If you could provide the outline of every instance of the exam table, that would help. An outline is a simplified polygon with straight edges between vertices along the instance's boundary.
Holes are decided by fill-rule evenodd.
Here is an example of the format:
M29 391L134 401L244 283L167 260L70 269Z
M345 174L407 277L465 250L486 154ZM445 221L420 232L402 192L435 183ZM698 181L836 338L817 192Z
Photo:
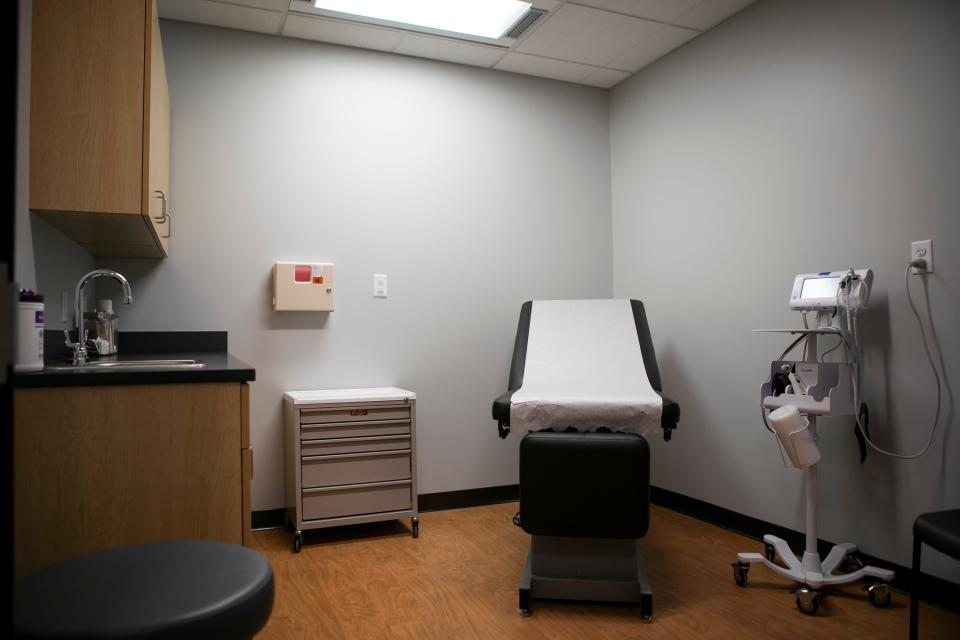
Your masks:
M661 380L643 304L636 300L571 300L563 301L528 301L522 305L507 391L494 401L492 412L502 439L512 432L525 434L520 444L520 510L514 521L533 537L519 588L519 609L529 616L532 598L606 601L639 603L644 622L652 620L652 593L639 553L638 540L646 534L649 523L649 446L644 436L659 430L668 442L680 416L679 404L662 396Z

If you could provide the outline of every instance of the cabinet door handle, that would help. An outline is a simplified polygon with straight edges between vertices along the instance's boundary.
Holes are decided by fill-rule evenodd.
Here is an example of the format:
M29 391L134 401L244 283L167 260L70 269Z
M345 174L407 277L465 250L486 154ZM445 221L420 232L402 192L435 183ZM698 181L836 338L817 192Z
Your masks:
M172 231L172 212L168 210L164 211L164 215L167 221L167 228L168 226L167 233L161 236L164 238L170 238Z
M154 193L159 195L161 199L162 203L162 209L160 217L153 217L153 220L158 223L161 224L167 221L168 216L167 197L164 191L160 190L155 190Z

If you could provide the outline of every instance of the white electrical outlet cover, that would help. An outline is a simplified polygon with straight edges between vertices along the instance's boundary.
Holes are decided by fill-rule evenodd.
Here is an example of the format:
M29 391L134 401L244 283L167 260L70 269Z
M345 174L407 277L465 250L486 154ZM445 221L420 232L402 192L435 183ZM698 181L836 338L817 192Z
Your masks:
M932 273L934 270L934 266L932 250L932 240L923 240L921 241L915 241L911 243L911 253L910 257L911 261L921 259L927 261L925 269L913 268L911 273L916 274Z

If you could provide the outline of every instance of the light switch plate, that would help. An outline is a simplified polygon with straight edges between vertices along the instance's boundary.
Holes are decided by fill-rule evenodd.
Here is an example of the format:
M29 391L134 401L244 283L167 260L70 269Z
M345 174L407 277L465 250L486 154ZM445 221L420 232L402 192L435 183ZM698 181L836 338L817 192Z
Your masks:
M380 298L387 298L387 274L373 274L374 282L373 296Z

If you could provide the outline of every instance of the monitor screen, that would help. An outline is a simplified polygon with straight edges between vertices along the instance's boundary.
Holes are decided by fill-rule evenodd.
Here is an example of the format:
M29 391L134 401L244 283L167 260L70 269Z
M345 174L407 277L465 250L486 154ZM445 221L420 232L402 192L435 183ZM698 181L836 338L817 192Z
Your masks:
M843 276L836 277L808 278L804 280L801 291L800 299L804 300L828 298L834 299L837 294L839 284Z

